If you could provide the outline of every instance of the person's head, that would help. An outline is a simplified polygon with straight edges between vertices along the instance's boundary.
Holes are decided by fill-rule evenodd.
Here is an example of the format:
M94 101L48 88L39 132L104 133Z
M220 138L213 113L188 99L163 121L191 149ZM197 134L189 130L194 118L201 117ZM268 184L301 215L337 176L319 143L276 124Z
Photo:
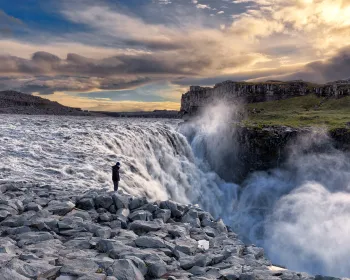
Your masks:
M117 161L116 166L120 167L120 162L118 162Z

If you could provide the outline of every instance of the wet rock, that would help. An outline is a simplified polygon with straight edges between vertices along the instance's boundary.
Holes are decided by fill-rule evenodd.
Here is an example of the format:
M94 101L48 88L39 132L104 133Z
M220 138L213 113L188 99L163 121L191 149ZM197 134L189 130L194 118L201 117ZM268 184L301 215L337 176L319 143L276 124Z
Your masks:
M166 246L164 242L161 238L158 237L142 236L140 237L139 237L135 240L135 244L139 247L146 248L165 248Z
M31 279L20 274L15 271L8 268L2 268L1 270L0 268L0 272L1 278L3 280L28 280Z
M107 275L116 277L119 280L128 280L132 279L139 280L143 280L144 278L143 274L140 271L134 264L132 260L122 259L120 260L116 260L107 270Z
M56 214L62 216L66 215L69 211L70 212L75 206L76 205L69 201L51 201L48 205L46 209L48 211L54 214Z
M146 264L148 268L148 270L147 275L154 278L158 278L162 276L166 273L166 263L157 255L152 254L152 255L147 256L145 260L144 261Z
M26 245L36 244L41 242L53 239L55 238L48 232L26 232L28 233L24 233L17 235L17 239L18 241L17 243L19 247L22 247Z
M167 209L157 209L154 213L154 218L162 219L165 224L171 217L171 210Z
M198 217L198 212L194 209L190 209L190 210L186 212L184 216L182 217L181 222L186 223L188 223L192 225L190 226L196 227L200 227L200 221Z
M28 203L25 207L25 211L33 211L38 212L36 211L41 211L42 209L41 205L38 204L34 202L32 202Z
M135 221L131 223L130 222L129 229L132 230L137 233L156 231L160 230L161 229L163 225L158 221Z
M140 220L145 221L151 221L152 219L152 214L150 212L143 210L136 210L127 217L132 221Z
M58 264L62 267L59 273L72 275L75 276L80 276L89 275L94 273L98 270L99 266L97 263L89 259L84 258L82 259L75 259L61 258L58 260Z
M121 208L129 209L129 206L130 198L127 196L115 193L112 196L112 198L117 209L123 209Z
M129 208L131 210L133 210L141 207L146 204L147 204L147 199L144 197L140 197L142 198L134 198L130 201Z
M6 238L0 238L0 254L15 254L15 249L17 248L16 243L17 242L13 240L8 237L4 237Z
M11 214L9 211L5 210L0 210L0 222L4 220L8 217L12 215Z
M113 204L113 200L111 196L106 194L104 195L100 195L95 198L95 207L98 208L102 208L107 209Z
M194 240L186 238L180 238L182 239L177 239L175 242L176 245L174 251L176 255L176 252L181 252L188 255L192 255L197 249L198 247L198 243Z
M84 197L86 198L80 198L82 199L78 200L77 204L77 208L84 210L90 210L95 208L95 206L94 199L89 197Z

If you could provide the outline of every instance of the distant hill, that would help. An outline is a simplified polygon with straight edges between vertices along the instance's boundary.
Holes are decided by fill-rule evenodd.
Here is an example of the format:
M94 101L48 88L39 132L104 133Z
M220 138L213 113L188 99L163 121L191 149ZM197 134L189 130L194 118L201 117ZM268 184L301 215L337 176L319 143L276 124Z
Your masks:
M40 115L63 115L86 116L93 116L98 114L83 111L78 108L73 108L61 105L61 104L36 96L30 95L15 91L0 91L0 114L17 114Z

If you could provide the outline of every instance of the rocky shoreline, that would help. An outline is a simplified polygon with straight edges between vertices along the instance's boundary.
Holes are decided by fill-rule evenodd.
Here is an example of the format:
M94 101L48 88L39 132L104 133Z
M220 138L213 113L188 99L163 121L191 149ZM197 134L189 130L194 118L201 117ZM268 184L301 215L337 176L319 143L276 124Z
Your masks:
M250 245L246 245L220 220L216 220L208 213L193 205L181 205L171 201L151 202L144 198L133 197L122 192L114 193L107 190L73 190L66 187L41 186L29 183L1 182L0 187L0 279L7 280L19 279L95 280L160 279L191 279L195 280L216 279L229 279L252 280L257 279L276 280L281 279L285 280L340 279L331 277L313 276L282 269L273 269L271 262L265 258L263 249Z

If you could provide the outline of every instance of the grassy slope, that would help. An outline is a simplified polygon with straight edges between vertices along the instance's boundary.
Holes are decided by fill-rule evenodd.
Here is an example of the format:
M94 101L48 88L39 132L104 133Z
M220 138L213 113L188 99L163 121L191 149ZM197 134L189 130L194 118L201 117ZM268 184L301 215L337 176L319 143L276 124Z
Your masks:
M326 126L330 129L348 127L347 123L350 123L350 97L345 97L338 99L329 99L319 98L314 95L306 95L308 96L296 97L284 100L249 104L248 107L248 119L244 122L250 126L261 126L282 125L294 127L321 126ZM253 112L255 108L255 113Z

